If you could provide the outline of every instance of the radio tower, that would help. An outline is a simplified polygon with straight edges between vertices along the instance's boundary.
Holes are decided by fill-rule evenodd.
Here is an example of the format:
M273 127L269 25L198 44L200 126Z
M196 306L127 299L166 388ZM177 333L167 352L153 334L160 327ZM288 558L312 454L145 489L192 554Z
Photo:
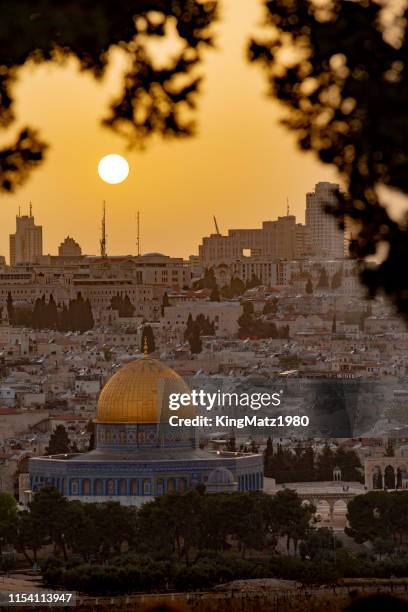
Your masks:
M102 258L107 256L106 249L106 229L105 225L106 219L105 201L103 201L103 212L101 226L100 252Z
M140 256L141 252L140 245L140 213L141 212L137 211L137 233L136 242L137 252L137 256Z

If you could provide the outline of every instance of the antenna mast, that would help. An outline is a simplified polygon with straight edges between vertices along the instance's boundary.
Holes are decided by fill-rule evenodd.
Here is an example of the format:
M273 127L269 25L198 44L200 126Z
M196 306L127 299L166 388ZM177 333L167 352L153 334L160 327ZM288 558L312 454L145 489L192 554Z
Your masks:
M287 216L289 216L289 210L290 212L289 204L289 200L288 198L286 199L287 205Z
M137 211L137 233L136 242L137 256L140 256L141 252L140 246L140 213L141 212Z
M103 201L103 212L101 226L100 252L102 258L107 256L106 249L106 203L107 202Z

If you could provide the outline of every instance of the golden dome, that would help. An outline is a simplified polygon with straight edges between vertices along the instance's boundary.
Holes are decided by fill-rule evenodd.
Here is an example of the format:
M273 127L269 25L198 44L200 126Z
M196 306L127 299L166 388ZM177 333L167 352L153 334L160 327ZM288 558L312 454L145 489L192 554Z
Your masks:
M169 411L168 406L168 397L170 393L190 393L189 389L181 377L173 370L161 362L146 355L145 357L131 362L124 366L107 381L100 394L97 407L97 423L156 423L165 419L168 420ZM191 408L187 407L171 413L181 416L191 416Z

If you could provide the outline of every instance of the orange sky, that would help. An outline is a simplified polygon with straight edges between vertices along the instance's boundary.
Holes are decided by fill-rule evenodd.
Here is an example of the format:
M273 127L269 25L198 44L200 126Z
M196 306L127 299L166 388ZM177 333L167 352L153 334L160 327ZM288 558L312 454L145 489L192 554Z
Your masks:
M264 220L285 214L288 196L291 210L300 221L304 220L305 194L320 180L336 180L332 169L317 162L312 154L302 154L297 150L294 136L278 124L283 110L265 95L266 82L260 69L249 65L245 57L245 44L261 19L260 3L249 0L223 0L221 20L216 27L218 49L207 51L202 66L205 78L197 112L198 136L181 142L155 140L145 151L128 152L124 141L109 130L100 126L100 118L106 115L108 103L117 89L120 59L116 56L103 82L98 84L89 76L78 72L74 61L63 67L50 65L25 68L15 89L17 123L7 132L3 132L1 142L7 143L18 126L28 124L39 129L41 137L51 144L47 159L15 195L2 195L2 226L0 234L0 254L9 255L8 236L15 228L15 217L19 204L25 213L31 199L36 222L43 226L44 253L56 253L59 244L67 234L73 236L88 254L98 253L102 199L107 201L108 254L135 253L136 211L141 211L141 246L143 252L158 251L175 256L187 256L196 252L202 236L213 232L212 214L216 214L221 232L234 227L257 227ZM112 152L123 154L129 160L130 176L124 184L113 186L103 183L97 175L97 164L101 156Z

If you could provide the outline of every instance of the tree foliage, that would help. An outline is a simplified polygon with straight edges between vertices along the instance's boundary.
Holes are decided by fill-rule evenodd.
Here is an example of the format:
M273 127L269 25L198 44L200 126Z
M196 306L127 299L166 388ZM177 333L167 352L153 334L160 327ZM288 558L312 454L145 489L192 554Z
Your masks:
M57 455L67 453L71 450L71 445L67 431L63 424L59 424L52 433L50 437L49 443L46 451L48 455Z
M274 478L278 483L299 482L309 482L316 481L325 482L333 480L333 470L338 467L341 471L342 480L346 482L360 482L362 478L362 466L357 454L352 450L346 450L340 447L333 451L327 444L319 454L315 453L310 445L299 445L293 450L289 450L278 443L275 450L271 440L266 449L264 455L264 467L265 475Z
M367 541L375 542L379 539L393 542L394 546L401 545L407 546L408 542L408 491L397 491L393 492L379 491L372 491L364 495L356 496L348 505L348 512L347 516L349 525L345 532L360 543Z
M68 305L63 305L59 310L51 293L47 303L45 295L36 299L33 309L24 324L31 326L35 329L57 329L61 331L78 331L82 333L94 327L94 321L91 304L88 299L83 299L81 293L78 293L77 297L69 301ZM18 310L15 310L15 324L18 324L17 316Z
M193 287L198 290L203 289L210 289L212 290L217 288L217 282L215 276L214 270L211 266L211 268L205 268L202 278L199 279L193 283Z
M125 296L121 296L118 294L111 298L111 308L117 311L120 318L132 317L134 313L135 308L130 299L127 293Z
M31 564L41 556L44 585L91 593L97 595L168 589L192 590L210 587L236 579L279 577L310 583L327 583L339 576L353 577L376 576L381 577L406 576L408 567L407 546L407 495L403 492L398 493L372 492L354 498L349 505L350 534L359 542L369 540L373 543L373 555L360 559L342 547L332 531L326 528L316 530L313 525L314 507L303 503L295 491L284 489L271 496L262 492L203 494L195 490L166 494L146 503L139 508L121 506L118 502L90 503L68 500L52 487L44 486L34 497L27 510L19 511L12 496L0 496L0 529L8 520L9 528L2 535L2 543L14 546ZM277 544L281 538L286 539L288 555L276 552ZM393 556L398 547L399 556Z
M344 219L349 220L352 233L349 253L362 260L377 253L384 245L386 253L379 266L363 265L362 277L373 296L381 289L390 297L401 312L408 316L408 278L400 273L408 259L408 232L406 215L398 222L390 216L385 203L384 186L408 193L408 156L406 110L408 94L408 65L407 8L397 17L391 8L372 0L357 1L335 0L327 4L315 3L310 0L265 0L265 22L272 35L264 39L252 40L249 47L249 57L264 67L272 95L284 104L288 111L284 120L285 125L296 132L300 149L314 151L322 162L334 165L340 171L346 187L346 193L337 192L337 203L327 207L344 227ZM384 19L384 10L389 10L395 19Z
M242 301L243 312L238 321L239 329L238 333L240 338L254 338L258 339L265 338L289 338L289 327L284 325L283 325L278 328L274 322L269 322L263 315L255 314L252 302ZM271 313L273 310L273 306L270 311Z
M246 289L248 288L242 280L238 277L232 277L229 284L226 285L221 288L221 294L224 298L229 299L242 296Z
M199 354L202 350L202 343L201 336L205 335L211 336L215 335L215 323L201 313L194 319L190 313L187 320L186 328L184 334L184 338L189 342L191 354Z
M325 268L322 268L320 272L319 279L317 284L317 288L320 289L325 289L329 287L329 281L327 273Z
M3 552L2 548L4 543L7 543L11 541L14 533L15 525L17 518L17 503L13 496L9 492L0 493L0 556Z

